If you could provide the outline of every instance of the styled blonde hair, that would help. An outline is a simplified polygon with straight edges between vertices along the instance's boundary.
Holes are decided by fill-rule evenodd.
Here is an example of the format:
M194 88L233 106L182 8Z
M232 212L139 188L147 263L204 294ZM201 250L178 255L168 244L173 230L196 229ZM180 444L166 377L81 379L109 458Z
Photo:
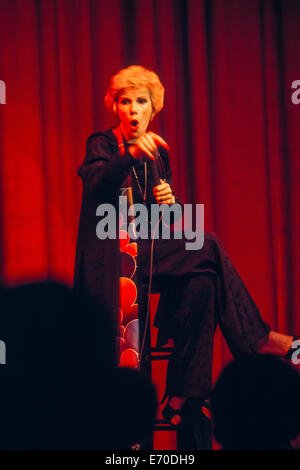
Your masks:
M104 100L105 106L113 112L115 112L115 104L118 98L118 93L123 89L129 87L137 87L144 86L149 89L153 112L153 116L159 112L163 108L164 96L164 88L160 81L159 77L152 71L144 67L136 65L133 65L120 70L116 74L111 77L106 95Z

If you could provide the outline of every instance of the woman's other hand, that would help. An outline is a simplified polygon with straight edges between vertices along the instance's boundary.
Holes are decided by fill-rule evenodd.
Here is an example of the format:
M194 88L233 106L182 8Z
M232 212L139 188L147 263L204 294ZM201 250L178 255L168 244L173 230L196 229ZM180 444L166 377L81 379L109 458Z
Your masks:
M154 187L153 189L153 193L157 203L160 204L174 204L175 202L175 198L172 192L172 190L169 184L161 179L160 178L161 184Z

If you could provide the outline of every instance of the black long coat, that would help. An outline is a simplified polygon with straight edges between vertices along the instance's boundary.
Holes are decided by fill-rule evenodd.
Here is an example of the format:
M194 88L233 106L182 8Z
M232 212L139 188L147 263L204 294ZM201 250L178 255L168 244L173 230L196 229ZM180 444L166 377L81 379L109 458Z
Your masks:
M205 240L202 249L187 250L185 246L186 238L178 239L174 236L169 239L160 238L155 240L153 254L153 280L158 283L161 294L159 306L154 325L159 327L158 344L163 344L169 335L173 336L175 349L169 362L166 385L165 396L187 396L208 397L211 390L211 376L214 329L218 323L233 354L254 352L257 341L269 334L270 328L262 319L258 309L216 235L212 233L205 233ZM78 172L83 180L83 196L78 238L75 274L75 288L92 298L101 305L101 300L105 301L112 313L116 334L118 322L118 291L120 271L120 252L118 239L98 240L96 233L96 226L100 219L96 215L96 207L102 203L111 203L117 209L120 190L134 165L139 182L139 187L132 176L133 202L140 202L145 185L144 163L133 159L125 145L125 154L121 156L118 150L118 142L111 129L106 132L92 135L87 141L85 159ZM144 279L150 277L149 261L151 240L138 240L138 268ZM167 150L160 147L161 163L161 176L172 186L170 169ZM154 185L148 164L146 201L148 205L156 202L152 192Z
M110 203L118 210L120 190L124 181L132 171L133 164L139 179L140 185L143 190L145 185L144 168L144 163L135 160L131 155L125 142L125 154L120 156L117 139L111 129L105 132L92 134L87 140L84 160L78 171L78 175L82 178L83 186L83 193L77 243L74 280L74 288L100 305L104 302L112 313L116 333L117 333L120 263L119 239L109 239L101 240L97 238L96 229L99 218L96 214L97 207L103 203ZM167 150L160 146L159 150L162 162L160 169L160 174L171 186L171 173ZM148 164L147 181L147 205L156 202L153 195L154 182ZM134 176L132 175L133 198L135 203L142 201L139 189Z

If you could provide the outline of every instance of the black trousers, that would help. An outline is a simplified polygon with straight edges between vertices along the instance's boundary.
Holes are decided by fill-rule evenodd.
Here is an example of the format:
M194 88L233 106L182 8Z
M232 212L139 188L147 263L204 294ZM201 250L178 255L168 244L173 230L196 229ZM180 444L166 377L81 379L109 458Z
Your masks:
M159 305L154 324L159 327L158 344L165 344L170 336L174 341L174 351L168 365L165 396L179 396L208 398L211 393L212 360L214 332L218 323L225 339L233 355L237 356L241 354L254 352L255 344L270 332L270 328L263 320L258 309L216 235L206 231L203 248L195 251L185 249L186 239L154 240L152 282L159 287L161 294ZM138 265L144 280L149 281L151 240L138 240Z

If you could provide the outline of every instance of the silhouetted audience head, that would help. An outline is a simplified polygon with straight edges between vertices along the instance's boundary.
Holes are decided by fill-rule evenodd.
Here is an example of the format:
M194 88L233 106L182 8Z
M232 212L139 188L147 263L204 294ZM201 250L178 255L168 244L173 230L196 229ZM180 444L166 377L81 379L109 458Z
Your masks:
M25 284L10 288L2 288L0 292L1 311L0 322L0 338L6 343L7 363L5 369L6 373L16 371L28 374L32 368L39 369L42 374L44 369L49 373L49 369L60 370L66 368L82 369L113 365L115 348L114 339L114 326L110 313L103 304L95 304L86 298L74 293L73 289L56 282L40 282L42 283Z
M53 282L0 289L1 310L0 323L0 338L6 345L6 364L0 365L0 449L125 449L150 433L155 419L157 403L155 388L139 371L117 368L115 364L115 325L110 314L103 305L96 304L75 294L69 287Z
M247 355L231 362L222 372L214 388L211 404L214 433L216 440L222 444L223 449L279 449L290 448L290 442L300 434L300 376L296 369L280 358L269 355Z

